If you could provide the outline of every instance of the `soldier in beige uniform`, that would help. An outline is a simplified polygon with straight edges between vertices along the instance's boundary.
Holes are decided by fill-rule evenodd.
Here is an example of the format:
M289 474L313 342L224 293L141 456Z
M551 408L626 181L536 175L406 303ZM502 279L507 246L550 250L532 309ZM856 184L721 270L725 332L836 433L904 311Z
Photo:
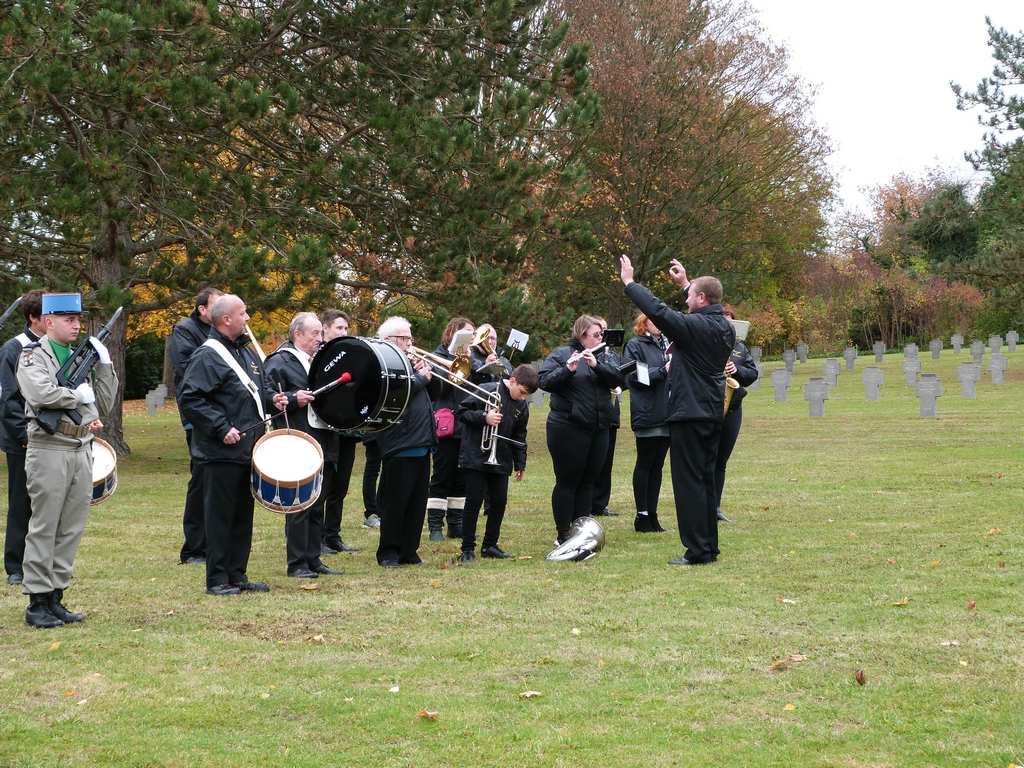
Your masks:
M17 379L25 401L28 424L28 445L26 459L27 486L33 511L26 540L24 560L23 593L30 596L25 622L30 626L46 628L83 620L83 616L66 611L61 598L72 577L74 558L84 530L92 494L92 432L103 427L100 418L108 414L114 402L118 384L108 352L100 340L89 338L100 359L94 370L95 389L87 382L72 390L57 384L56 373L72 353L71 345L78 336L81 325L81 298L79 294L48 294L43 297L42 312L47 334L39 341L26 347L18 362ZM61 417L55 434L48 435L34 418L44 409L78 410L82 423L76 425L66 412Z

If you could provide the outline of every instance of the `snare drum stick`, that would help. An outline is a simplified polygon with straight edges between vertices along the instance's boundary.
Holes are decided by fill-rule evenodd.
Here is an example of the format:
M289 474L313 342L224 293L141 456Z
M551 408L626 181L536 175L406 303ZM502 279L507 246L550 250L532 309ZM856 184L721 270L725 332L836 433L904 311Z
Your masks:
M290 426L288 417L287 412L287 408L281 412L285 415L284 416L286 424L286 431L290 433ZM280 382L278 382L278 394L284 394L282 386Z

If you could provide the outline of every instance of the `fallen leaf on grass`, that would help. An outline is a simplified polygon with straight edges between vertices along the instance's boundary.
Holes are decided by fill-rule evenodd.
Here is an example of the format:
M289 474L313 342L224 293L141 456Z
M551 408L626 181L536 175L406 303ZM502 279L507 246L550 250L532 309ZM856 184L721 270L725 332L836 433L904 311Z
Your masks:
M269 699L271 695L271 694L267 692L263 692L261 695L262 700L263 699Z
M309 642L312 642L320 644L323 644L327 641L323 635L316 635L309 638Z
M52 651L56 651L61 645L61 641L54 641L50 646L49 650Z
M788 604L796 604L797 601L792 599L784 598L780 596L776 596L776 601L781 603Z
M862 686L866 684L866 678L864 673L861 669L857 668L855 671L854 677L857 683Z
M70 697L74 695L74 691L66 691L64 695L66 696L64 697Z
M997 527L993 527L990 531L988 531L987 535L997 535L1001 534L1001 530Z
M976 601L972 600L971 600L967 602L967 610L970 610L969 611L974 609L976 605Z
M898 561L897 560L893 558L889 558L888 561L889 564L894 564Z
M477 657L481 654L477 653L473 653L468 656L467 659L472 659Z
M441 586L441 582L438 580L431 580L430 582L430 586L435 587Z
M400 691L400 687L396 685L396 686L391 687L389 690L390 693L397 693Z
M571 634L575 636L581 635L581 631L577 628L572 628L571 630Z
M526 698L543 697L545 694L541 692L537 691L528 690L518 694L519 698Z
M174 614L174 610L173 609L169 611L168 611L166 615L172 615Z
M532 556L520 556L516 559L519 560L527 560L532 559Z
M930 567L935 567L941 564L941 560L936 560L931 562Z
M952 641L943 641L939 643L940 646L945 647L959 647L960 643L954 640Z
M773 663L773 669L781 671L793 668L794 666L807 659L806 655L792 654L791 655L783 659L778 660Z
M418 711L418 716L425 719L437 720L439 717L439 713L436 711L422 709Z
M310 591L318 589L318 584L314 583L310 583L308 584L304 584L299 587L299 589L304 590Z
M909 597L904 597L901 601L893 602L892 605L897 607L909 605Z
M791 711L796 710L796 706L793 704L787 704L783 707L784 711Z

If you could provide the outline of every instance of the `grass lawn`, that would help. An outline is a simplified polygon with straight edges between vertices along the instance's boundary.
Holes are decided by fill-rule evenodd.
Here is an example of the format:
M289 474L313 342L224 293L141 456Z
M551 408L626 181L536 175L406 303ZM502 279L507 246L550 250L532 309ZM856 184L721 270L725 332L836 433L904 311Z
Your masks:
M175 410L148 419L138 403L124 421L133 453L119 460L119 488L112 498L93 508L65 603L87 614L85 624L41 632L22 624L26 600L14 586L0 591L0 764L4 766L754 766L1003 766L1024 763L1024 640L1021 409L1024 349L1011 354L1006 385L993 386L986 370L975 400L962 400L954 369L965 358L946 351L938 362L922 351L923 371L938 373L945 384L936 419L921 419L913 390L905 387L900 356L886 355L880 402L866 403L860 374L874 357L858 357L856 372L843 372L821 419L810 419L801 386L821 371L821 359L797 365L788 403L774 404L768 362L762 387L744 402L745 424L730 466L723 510L736 521L721 528L722 558L713 566L683 569L666 564L680 553L667 470L660 515L667 534L634 534L631 483L634 447L624 403L611 506L622 516L600 520L608 532L605 551L587 563L547 563L554 533L550 509L551 469L544 443L545 408L533 411L527 479L512 488L501 544L521 559L454 566L459 543L422 544L425 567L386 571L375 565L376 532L363 527L357 480L347 502L342 536L361 552L324 558L346 574L319 578L313 591L286 577L282 517L258 507L249 577L270 583L271 594L221 598L205 596L202 568L176 564L188 457Z

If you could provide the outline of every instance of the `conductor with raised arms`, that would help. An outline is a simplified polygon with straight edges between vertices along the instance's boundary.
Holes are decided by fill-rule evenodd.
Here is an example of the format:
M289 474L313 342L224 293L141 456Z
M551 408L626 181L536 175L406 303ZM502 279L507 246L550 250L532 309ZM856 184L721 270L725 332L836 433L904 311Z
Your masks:
M715 467L724 414L725 370L735 342L735 330L724 314L721 304L723 292L720 280L707 275L690 282L680 261L672 260L669 272L673 280L685 290L688 313L674 311L633 279L634 270L629 257L620 258L620 274L627 296L651 319L674 346L669 376L670 389L667 420L670 432L672 480L680 538L685 550L683 556L669 563L686 566L715 562L719 555Z

